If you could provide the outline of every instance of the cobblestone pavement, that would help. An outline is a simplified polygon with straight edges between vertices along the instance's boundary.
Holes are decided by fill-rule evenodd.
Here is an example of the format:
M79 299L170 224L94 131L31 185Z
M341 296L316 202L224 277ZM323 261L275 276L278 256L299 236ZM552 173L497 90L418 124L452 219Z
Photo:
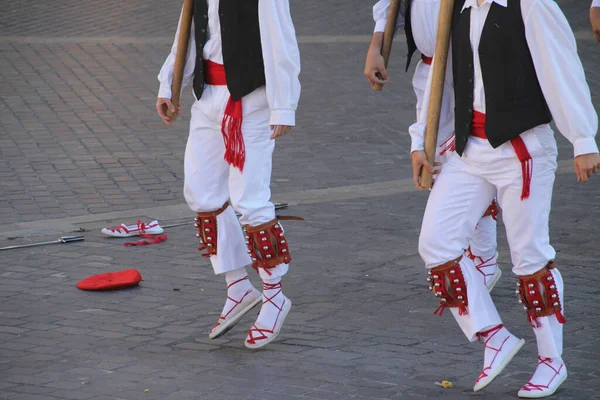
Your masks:
M416 243L426 195L412 190L409 177L409 137L404 133L414 116L410 75L402 72L404 48L400 37L392 61L392 81L380 95L372 93L361 75L366 44L372 27L369 2L356 0L292 1L303 59L303 95L296 130L277 144L273 182L275 199L292 204L284 213L306 216L307 221L286 223L295 263L284 284L295 306L279 339L265 350L251 352L242 343L254 315L249 315L223 339L209 341L206 333L219 316L225 287L197 252L193 226L168 228L169 240L156 246L125 248L121 239L103 239L98 228L140 218L160 218L162 224L186 221L191 214L182 203L182 158L189 112L170 130L154 117L153 105L157 88L156 75L168 51L179 12L178 5L167 9L157 0L6 1L0 17L0 247L47 240L81 229L86 242L0 252L0 399L161 399L460 399L467 398L512 399L533 370L535 342L521 309L517 307L503 228L499 229L500 254L505 272L493 295L506 324L529 342L507 371L481 394L470 391L481 366L481 344L468 344L448 314L441 318L431 316L435 303L426 289ZM570 375L555 399L600 399L597 367L600 280L592 274L600 256L596 243L600 181L577 185L570 168L571 146L560 137L561 164L553 200L552 237L567 286L566 360ZM596 106L600 105L600 47L588 35L587 0L559 0L575 31ZM109 293L80 292L73 285L90 274L137 267L145 278L138 289ZM434 381L453 380L455 389L441 389Z

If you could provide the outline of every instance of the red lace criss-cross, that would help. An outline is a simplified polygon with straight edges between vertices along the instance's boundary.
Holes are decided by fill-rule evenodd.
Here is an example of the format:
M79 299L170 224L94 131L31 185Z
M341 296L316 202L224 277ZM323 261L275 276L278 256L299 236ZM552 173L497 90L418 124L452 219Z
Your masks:
M269 338L265 333L269 334L273 334L281 313L285 305L285 298L280 307L272 300L282 292L282 286L281 281L275 284L271 284L263 282L263 307L267 303L272 304L278 311L277 316L275 320L271 329L262 329L258 327L255 323L249 331L249 339L246 341L250 344L256 344L256 340L263 340ZM267 297L264 292L270 290L275 290L279 289L273 296ZM252 332L255 332L259 335L255 336Z
M553 358L543 358L538 355L538 365L543 364L554 371L554 376L550 380L547 385L543 385L535 384L530 381L523 386L521 390L528 391L542 391L549 388L552 383L561 372L564 366L564 363L561 363L560 367L557 369L551 365Z
M480 257L473 254L469 247L465 252L466 256L473 261L478 272L482 274L484 278L484 284L487 285L488 279L494 276L494 272L490 273L487 273L483 270L486 268L496 267L498 263L494 261L495 256L490 257L489 259L485 260ZM481 261L478 265L475 261L476 258L479 258Z
M219 326L220 326L221 322L222 321L226 320L226 319L236 307L238 307L248 295L252 293L252 287L245 292L245 294L238 300L237 300L233 298L228 295L227 299L231 300L235 305L226 313L223 315L221 315L219 319L212 329L214 329ZM243 278L238 280L231 283L227 286L227 290L236 284L245 280L249 280L247 276Z
M156 235L151 235L146 233L146 229L151 229L159 224L144 224L141 220L137 220L137 230L133 230L139 232L139 237L146 239L151 239L134 242L128 242L124 243L124 246L131 246L148 245L160 243L167 239L167 234ZM126 226L122 226L115 229L119 232L121 228L127 233L134 232L129 230L128 230ZM108 228L114 232L114 228Z
M476 383L488 376L487 372L492 369L492 367L497 357L510 337L511 336L506 337L499 348L488 346L488 342L504 327L502 323L486 331L480 332L475 334L480 342L483 338L487 338L484 342L485 348L489 349L496 352L492 360L489 365L484 367L480 375L476 381Z
M117 227L111 228L107 228L107 229L113 232L117 232L119 233L123 232L128 233L139 231L141 234L145 234L146 229L150 229L158 225L156 224L144 224L141 220L137 220L137 229L131 230L128 229L126 225L121 225Z

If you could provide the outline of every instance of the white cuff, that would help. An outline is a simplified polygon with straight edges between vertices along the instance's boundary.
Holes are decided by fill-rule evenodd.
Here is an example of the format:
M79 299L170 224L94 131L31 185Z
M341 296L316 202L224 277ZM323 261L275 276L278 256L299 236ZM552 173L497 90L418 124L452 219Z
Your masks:
M271 110L270 125L276 125L295 126L295 110L284 110L280 109L278 110Z
M411 153L417 151L424 151L424 141L420 138L412 137L411 146Z
M162 83L161 82L157 98L164 98L171 99L172 93L170 85L169 85Z
M599 149L594 137L586 137L582 138L579 138L575 140L573 144L574 150L574 156L576 157L580 155L596 153L599 153Z
M412 124L409 128L409 134L411 137L411 153L415 151L423 151L424 149L425 126L418 122Z
M376 21L374 32L383 32L385 31L386 23L387 23L386 19L382 19Z

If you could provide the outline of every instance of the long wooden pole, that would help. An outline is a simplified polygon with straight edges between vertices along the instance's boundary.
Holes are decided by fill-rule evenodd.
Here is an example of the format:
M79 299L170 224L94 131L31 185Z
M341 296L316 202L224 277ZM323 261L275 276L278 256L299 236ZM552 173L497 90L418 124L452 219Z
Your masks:
M174 113L167 110L167 114L172 122L176 120L179 107L182 84L183 74L187 58L188 50L188 46L191 28L191 24L193 15L193 0L184 0L180 25L179 29L179 33L176 58L173 73L173 79L171 89L172 91L171 100L175 109Z
M401 0L391 0L390 5L388 11L386 25L383 38L382 45L381 53L384 59L384 63L386 70L388 65L390 56L395 33ZM372 88L376 91L382 91L383 87L383 84L375 84Z
M440 4L439 19L434 60L430 99L428 110L426 131L425 138L425 151L429 164L434 165L437 146L437 142L441 109L448 54L453 11L454 5L454 0L441 0ZM424 167L421 172L420 183L422 187L430 188L432 184L432 174L427 170Z

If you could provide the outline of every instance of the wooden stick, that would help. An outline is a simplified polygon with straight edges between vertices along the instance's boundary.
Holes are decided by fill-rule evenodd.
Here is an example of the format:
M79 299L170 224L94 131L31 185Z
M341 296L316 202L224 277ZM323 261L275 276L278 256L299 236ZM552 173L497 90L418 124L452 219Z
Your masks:
M384 32L382 44L381 53L384 59L384 64L386 69L387 69L392 46L396 29L397 22L401 0L391 0L390 5L388 11L386 25ZM382 91L383 87L383 84L373 84L373 90L378 91Z
M182 84L183 75L188 53L188 48L193 12L193 0L184 0L179 32L176 58L173 73L173 79L171 88L172 92L171 100L175 109L174 113L167 109L167 115L172 122L176 120L178 113Z
M436 41L430 99L428 108L427 123L425 137L425 151L429 164L434 165L437 146L437 142L441 109L449 46L451 28L454 5L454 0L441 0L440 5L438 29ZM433 182L432 175L426 168L422 168L420 179L421 187L430 188Z

